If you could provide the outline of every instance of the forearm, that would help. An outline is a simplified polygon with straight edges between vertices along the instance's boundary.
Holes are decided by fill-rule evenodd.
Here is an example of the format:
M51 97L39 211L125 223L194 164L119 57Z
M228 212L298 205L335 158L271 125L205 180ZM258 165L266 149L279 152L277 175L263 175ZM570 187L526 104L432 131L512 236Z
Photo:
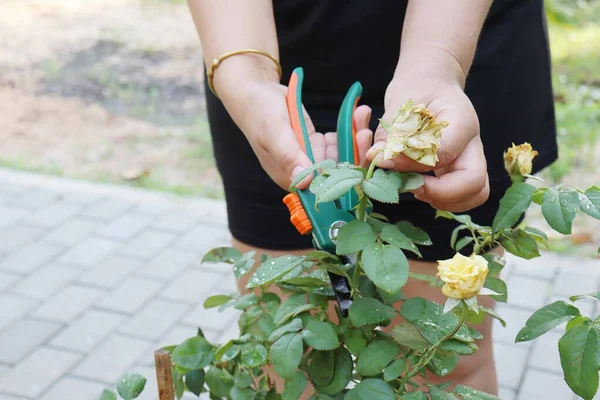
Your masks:
M205 62L208 67L214 59L228 52L244 49L253 49L265 51L278 59L278 45L271 0L188 0L188 5L201 42ZM223 61L215 72L214 81L215 88L218 93L228 87L235 87L235 80L254 78L275 81L279 80L275 64L265 56L251 54L243 54L231 57Z
M422 64L437 64L443 68L447 68L446 72L455 75L460 84L464 87L465 80L472 63L481 29L492 2L491 0L409 0L402 35L400 60L398 64L397 73L407 68Z

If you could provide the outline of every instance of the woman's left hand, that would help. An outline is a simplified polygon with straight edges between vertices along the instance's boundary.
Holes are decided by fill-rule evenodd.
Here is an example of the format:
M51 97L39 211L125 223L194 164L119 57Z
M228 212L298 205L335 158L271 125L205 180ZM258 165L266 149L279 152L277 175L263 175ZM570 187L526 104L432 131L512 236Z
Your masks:
M489 198L489 184L486 161L480 136L479 122L474 107L464 92L460 83L459 74L444 67L433 65L418 65L396 73L386 92L384 121L391 122L399 109L409 98L416 104L423 104L435 117L437 121L448 121L448 126L442 129L441 143L438 153L439 160L433 168L419 163L402 154L390 160L384 160L381 150L385 145L388 134L380 125L374 135L375 143L366 155L370 159L376 158L376 164L381 168L392 169L404 172L422 172L433 171L436 176L424 175L425 185L413 192L416 198L429 204L436 209L454 212L464 212L482 204Z

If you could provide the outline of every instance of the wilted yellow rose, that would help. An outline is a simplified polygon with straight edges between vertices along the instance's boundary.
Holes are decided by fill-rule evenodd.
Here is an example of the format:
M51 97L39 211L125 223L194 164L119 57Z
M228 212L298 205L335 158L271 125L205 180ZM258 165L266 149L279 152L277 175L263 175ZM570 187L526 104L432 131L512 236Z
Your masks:
M483 286L489 270L487 261L481 256L473 254L469 258L457 252L454 257L450 259L438 261L438 272L437 276L445 283L441 290L445 296L457 299L465 299L470 298L479 293Z
M533 147L527 142L517 146L513 143L511 147L504 152L504 162L506 171L511 175L523 175L530 174L532 170L532 161L539 153L531 148Z
M387 160L395 157L402 153L419 163L431 166L435 166L438 160L437 151L440 145L441 133L441 129L447 126L448 122L436 122L434 116L426 109L424 105L416 105L409 99L400 109L391 124L381 120L380 121L383 127L389 134L384 151L384 159Z

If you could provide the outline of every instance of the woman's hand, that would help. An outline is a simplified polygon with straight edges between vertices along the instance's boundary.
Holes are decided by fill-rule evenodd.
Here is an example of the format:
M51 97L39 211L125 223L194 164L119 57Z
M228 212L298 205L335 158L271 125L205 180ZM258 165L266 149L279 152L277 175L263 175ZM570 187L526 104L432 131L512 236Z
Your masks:
M223 76L216 84L220 98L235 122L245 135L264 170L280 187L287 189L295 176L305 168L311 165L310 160L298 142L292 129L286 101L287 87L280 84L271 76L259 74L249 75L237 78L222 67L236 68L234 62L220 66L224 69L218 72ZM304 113L314 157L316 162L327 158L337 160L337 137L335 132L323 134L317 132L306 110ZM354 120L358 130L357 137L362 165L367 163L366 152L371 144L373 133L367 128L372 110L366 106L361 106L354 112ZM310 182L312 175L301 182L299 188L305 188Z
M486 161L480 136L479 123L474 107L464 92L460 83L460 73L446 66L421 64L413 67L397 71L386 92L384 121L391 122L398 109L410 98L417 104L424 104L431 113L436 117L436 121L446 121L450 124L442 130L441 145L438 151L439 160L434 168L419 163L402 154L390 160L383 160L383 155L380 151L385 145L387 134L380 125L375 134L375 143L368 153L369 160L377 157L377 165L382 168L417 172L434 171L435 176L425 175L425 185L413 192L416 198L430 204L437 209L455 212L463 212L483 204L489 197L489 186Z

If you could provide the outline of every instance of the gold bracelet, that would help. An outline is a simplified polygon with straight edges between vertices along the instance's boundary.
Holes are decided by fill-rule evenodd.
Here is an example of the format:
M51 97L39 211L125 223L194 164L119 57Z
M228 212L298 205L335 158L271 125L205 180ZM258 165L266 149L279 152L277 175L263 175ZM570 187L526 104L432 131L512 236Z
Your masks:
M207 72L208 84L210 89L214 95L218 98L218 96L214 87L213 80L215 71L225 59L238 54L250 53L262 55L272 60L275 64L279 75L280 80L282 76L282 69L280 64L278 60L270 54L266 52L260 50L250 49L243 49L226 53L217 58L213 59L212 64L208 67Z

